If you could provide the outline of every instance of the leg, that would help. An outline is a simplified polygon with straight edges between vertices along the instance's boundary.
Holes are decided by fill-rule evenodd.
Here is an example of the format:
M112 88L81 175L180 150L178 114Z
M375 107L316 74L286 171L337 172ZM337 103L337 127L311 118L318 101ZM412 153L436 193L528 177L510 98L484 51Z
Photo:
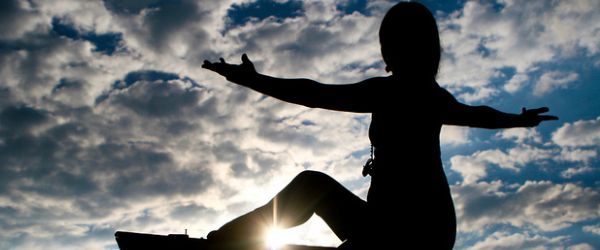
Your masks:
M363 218L366 210L366 202L353 194L332 178L323 173L312 171L304 171L297 176L279 193L267 204L231 221L209 236L209 239L214 238L219 241L226 240L242 240L261 241L264 230L276 223L279 228L287 228L299 225L305 222L315 213L324 219L338 237L343 240L353 236L360 226L355 223Z

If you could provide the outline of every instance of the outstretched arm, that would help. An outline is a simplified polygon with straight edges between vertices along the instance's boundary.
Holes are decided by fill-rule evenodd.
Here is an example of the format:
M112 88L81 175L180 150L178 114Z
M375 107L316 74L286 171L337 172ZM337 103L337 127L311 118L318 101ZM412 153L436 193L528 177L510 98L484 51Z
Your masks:
M533 127L539 125L541 122L551 120L557 120L559 117L541 114L548 112L549 108L545 107L533 109L522 108L522 112L519 114L513 114L502 112L487 106L471 106L460 103L448 93L450 99L447 107L448 107L443 123L450 125L457 125L493 129L502 128L525 127Z
M333 110L353 112L372 112L371 102L362 100L363 96L368 96L369 88L368 80L354 84L338 85L332 85L324 84L308 79L289 79L277 78L257 73L252 62L249 59L246 54L242 54L242 64L238 65L228 63L222 58L216 64L205 60L202 67L216 72L226 77L226 79L234 83L245 86L264 94L287 102L303 105L308 107L329 109Z

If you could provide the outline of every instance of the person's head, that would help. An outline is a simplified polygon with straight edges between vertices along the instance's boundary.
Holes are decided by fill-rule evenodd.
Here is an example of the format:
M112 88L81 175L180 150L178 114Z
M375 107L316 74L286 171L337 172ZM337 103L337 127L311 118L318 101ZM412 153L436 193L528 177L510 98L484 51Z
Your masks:
M414 2L401 2L392 7L385 16L382 22L379 33L382 54L388 70L400 75L415 75L435 77L438 71L441 52L439 35L437 25L433 15L424 5Z

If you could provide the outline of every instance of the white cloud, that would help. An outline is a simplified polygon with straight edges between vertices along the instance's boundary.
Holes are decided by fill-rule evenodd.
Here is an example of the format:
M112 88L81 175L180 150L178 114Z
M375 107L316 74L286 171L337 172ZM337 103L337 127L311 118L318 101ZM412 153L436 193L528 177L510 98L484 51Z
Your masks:
M303 3L303 7L306 16L309 21L313 21L320 22L331 20L340 13L336 10L336 3L333 1L309 1Z
M440 135L440 140L441 144L450 145L461 145L466 144L470 142L469 137L469 129L465 127L453 126L443 126Z
M543 149L534 147L527 145L520 145L507 151L507 152L497 149L478 151L469 156L462 155L458 155L451 157L451 169L460 173L463 178L464 183L471 184L487 176L487 172L488 166L492 164L504 169L506 169L518 172L520 168L532 162L536 162L537 164L551 158L556 152L550 149Z
M534 95L540 96L559 88L567 88L569 84L573 83L579 79L578 73L572 72L550 71L544 73L536 83L534 90Z
M247 52L256 63L259 71L273 75L291 77L309 77L327 83L350 83L362 80L370 76L384 74L381 58L378 42L377 32L380 19L376 17L363 16L357 13L343 16L336 12L336 15L319 15L323 18L329 18L327 22L313 21L308 17L298 17L285 19L281 22L274 22L268 19L257 22L252 22L229 31L225 38L238 43L227 48L222 48L227 51L226 57L239 58L241 52ZM378 65L375 72L369 73L368 68L373 65ZM323 5L318 3L305 5L307 9L314 5Z
M562 148L560 155L555 158L560 161L581 162L587 164L591 161L597 157L597 150L595 149L580 149L566 148Z
M550 237L532 234L533 233L520 233L496 232L491 234L485 239L465 249L472 250L510 250L514 249L525 250L550 250L554 249L575 250L594 250L595 248L589 244L585 243L570 246L566 246L569 239L569 236L562 236Z
M509 93L514 93L522 89L530 79L529 73L534 71L541 63L551 63L566 58L572 58L578 48L586 50L589 56L597 54L600 47L598 33L594 31L600 26L600 14L594 10L598 4L595 0L571 2L558 1L550 3L546 1L505 1L500 9L491 2L471 1L466 2L464 8L439 20L444 53L440 75L440 82L459 92L467 92L459 97L470 102L486 99L498 94L497 85L491 85L499 70L508 69L516 70L514 76L501 86ZM548 75L539 81L536 93L542 94L563 84L574 81L578 73L570 72L562 76Z
M504 90L510 93L514 93L518 91L523 88L523 86L527 84L529 80L529 76L527 74L523 73L518 73L513 76L504 86Z
M512 234L504 232L496 232L487 237L486 239L475 244L467 249L472 250L510 250L508 249L536 250L555 249L562 245L562 244L566 239L566 237L555 237L551 238L537 235L524 234L518 233Z
M542 139L541 135L536 128L513 128L507 129L502 130L495 135L501 139L514 140L516 143L521 144L527 142L541 143Z
M563 178L571 178L574 176L589 173L593 171L594 171L594 169L588 166L584 166L584 167L573 168L569 168L560 173Z
M568 247L567 250L597 250L591 245L586 243L583 243Z
M0 31L3 35L2 39L9 39L18 38L29 32L40 28L39 23L35 17L35 13L32 9L31 2L14 0L7 0L2 2L0 10Z
M600 235L600 225L592 225L588 226L585 226L583 227L583 231L591 233L598 235Z
M94 31L99 33L112 32L120 30L118 26L114 22L114 20L108 11L105 9L102 1L86 1L66 0L49 2L45 1L39 1L35 4L37 12L39 10L38 17L42 17L46 20L50 20L54 17L66 19L78 29Z
M569 183L563 184L557 184L547 181L525 181L518 189L502 191L505 187L501 182L464 184L452 186L460 230L467 231L481 230L487 226L497 224L509 224L517 227L532 226L543 231L552 231L568 227L575 223L580 222L600 216L600 193L596 190Z
M482 178L487 176L487 168L486 163L480 160L466 156L459 155L451 157L451 169L461 174L464 183L474 183L478 180Z
M493 88L485 87L475 88L474 92L467 92L461 94L457 97L467 102L473 102L481 100L487 99L498 94L499 91Z
M553 142L561 146L591 146L600 144L600 116L594 120L580 120L573 123L566 123L552 134L552 138Z

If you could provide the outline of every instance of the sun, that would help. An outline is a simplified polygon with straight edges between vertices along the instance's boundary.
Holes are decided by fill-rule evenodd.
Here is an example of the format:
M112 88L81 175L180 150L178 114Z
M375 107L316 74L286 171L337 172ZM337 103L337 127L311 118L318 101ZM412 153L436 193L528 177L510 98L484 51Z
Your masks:
M283 230L276 227L273 227L267 232L265 240L267 246L269 250L278 250L282 248L285 244L289 242L289 235Z

